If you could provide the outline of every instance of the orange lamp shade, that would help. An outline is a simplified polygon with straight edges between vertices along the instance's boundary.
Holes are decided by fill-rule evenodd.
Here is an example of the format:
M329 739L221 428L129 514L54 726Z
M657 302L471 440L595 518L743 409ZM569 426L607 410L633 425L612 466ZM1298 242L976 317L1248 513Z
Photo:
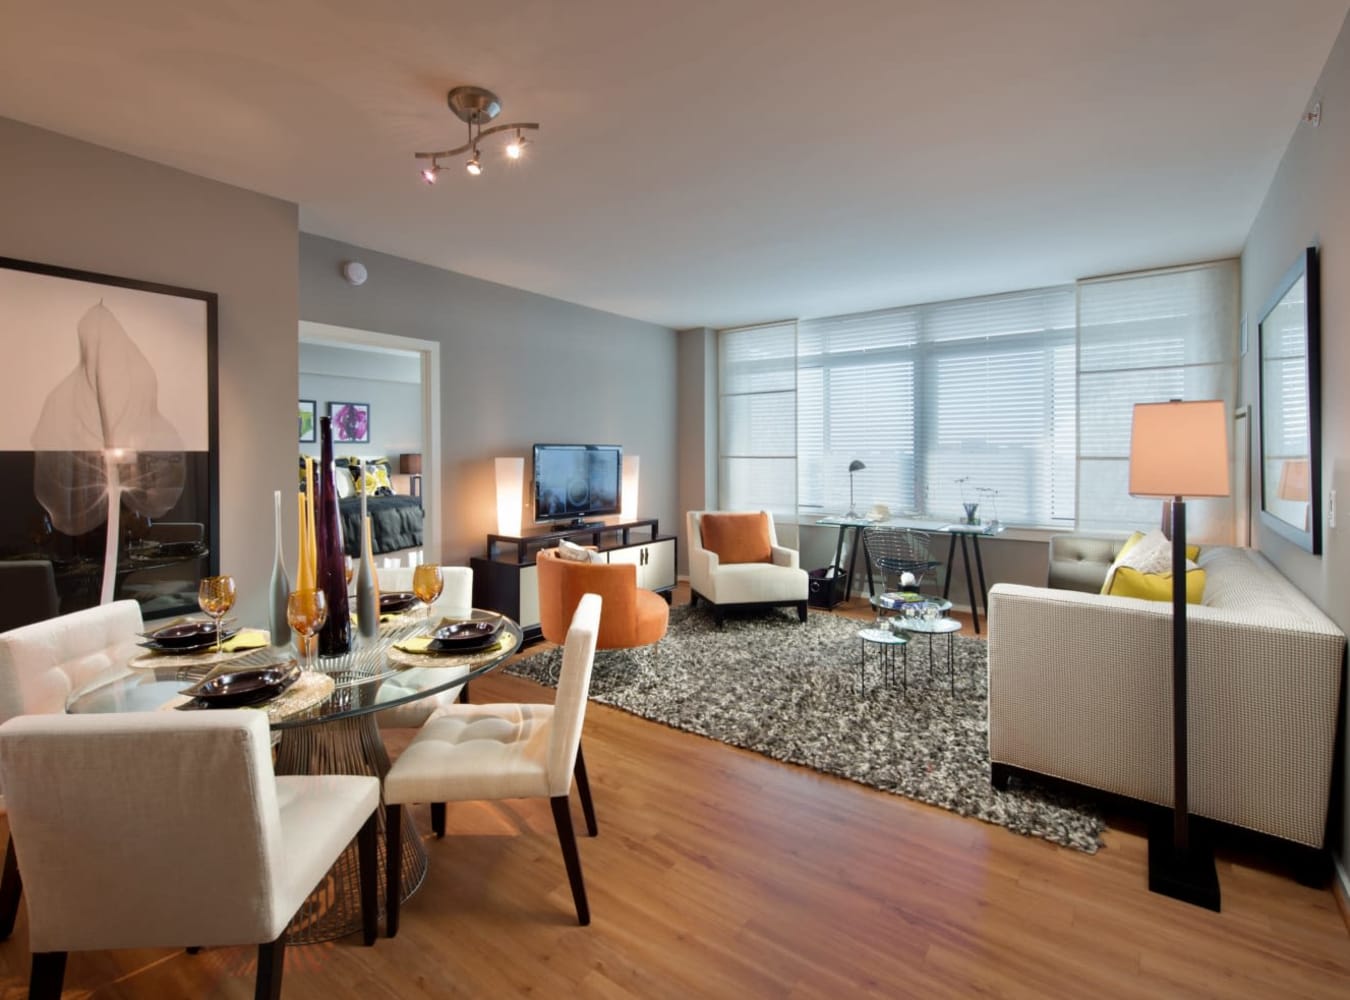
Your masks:
M1228 453L1226 405L1220 400L1137 403L1133 411L1129 474L1129 494L1142 497L1221 497L1229 495Z

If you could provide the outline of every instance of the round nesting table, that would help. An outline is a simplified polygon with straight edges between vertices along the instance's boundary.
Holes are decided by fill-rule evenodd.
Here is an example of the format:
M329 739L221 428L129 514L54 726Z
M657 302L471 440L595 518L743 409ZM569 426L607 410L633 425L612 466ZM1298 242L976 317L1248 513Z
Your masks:
M271 718L274 739L280 736L275 767L277 774L360 774L383 778L391 766L374 713L460 687L498 667L522 647L522 631L516 623L505 618L499 644L486 650L441 657L411 656L405 666L393 644L426 630L421 619L382 626L379 637L364 640L354 635L353 650L339 657L320 658L318 671L333 679L333 691L319 703L282 718ZM120 672L106 674L69 696L66 712L132 712L196 708L180 691L210 675L213 665L148 667L128 665ZM313 943L336 939L361 929L358 850L351 843L290 923L286 936L289 943ZM420 836L406 816L402 824L400 863L404 900L416 892L427 874L428 858ZM265 665L294 655L288 647L268 647L240 655L219 668L230 671ZM384 810L382 801L379 811L379 872L385 866ZM492 612L474 612L474 617L501 617ZM383 909L384 879L377 879Z
M906 638L897 635L889 628L876 627L859 630L857 635L861 642L859 663L860 695L866 696L866 668L867 652L870 646L876 650L879 663L882 682L894 681L896 648L903 651L907 643ZM907 675L907 655L905 656L903 673Z
M939 617L934 619L912 618L900 618L895 620L898 628L911 635L928 635L929 677L933 676L933 639L935 635L947 635L947 661L951 692L954 696L954 679L953 636L963 627L957 619Z

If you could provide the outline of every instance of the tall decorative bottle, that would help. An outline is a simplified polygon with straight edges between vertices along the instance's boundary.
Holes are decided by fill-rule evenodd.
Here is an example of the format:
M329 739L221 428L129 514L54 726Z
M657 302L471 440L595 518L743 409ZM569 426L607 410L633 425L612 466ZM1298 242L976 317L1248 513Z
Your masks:
M373 558L372 535L370 519L365 513L365 492L362 496L362 517L361 554L357 577L356 597L357 601L357 615L360 634L368 639L379 635L380 602L378 580Z
M316 586L324 592L328 607L328 617L318 636L320 656L337 656L349 652L351 647L351 625L339 507L337 501L331 419L326 416L320 418L321 458L315 508Z
M269 586L269 628L272 645L283 646L290 642L290 629L287 618L287 604L290 585L284 565L282 546L281 491L274 491L275 537L275 552L274 563Z

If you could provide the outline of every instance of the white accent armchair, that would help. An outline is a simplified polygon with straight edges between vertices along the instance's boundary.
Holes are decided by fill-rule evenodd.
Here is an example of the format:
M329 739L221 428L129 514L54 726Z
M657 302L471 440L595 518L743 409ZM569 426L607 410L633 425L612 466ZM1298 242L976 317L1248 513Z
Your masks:
M387 846L386 925L390 938L398 932L401 873L397 858L403 805L415 802L431 802L433 830L439 837L445 834L445 802L549 797L579 922L587 926L590 918L570 810L570 791L574 775L590 836L598 834L580 741L599 628L602 599L591 593L581 599L564 643L563 660L554 704L519 704L453 705L426 724L386 775L384 787Z
M687 515L687 533L692 607L701 599L712 605L716 622L720 628L727 608L785 605L796 607L800 622L806 622L809 587L809 575L799 567L798 551L778 545L772 514L767 511L735 513L713 511L690 511ZM708 516L745 518L754 531L753 540L737 539L731 546L705 539L703 519Z
M377 818L380 782L371 776L273 776L267 715L250 709L221 711L20 716L0 726L0 776L8 795L11 829L25 881L32 963L30 997L59 998L68 951L154 947L259 945L255 997L280 997L286 924L354 836L359 836L364 941L373 945L378 927Z

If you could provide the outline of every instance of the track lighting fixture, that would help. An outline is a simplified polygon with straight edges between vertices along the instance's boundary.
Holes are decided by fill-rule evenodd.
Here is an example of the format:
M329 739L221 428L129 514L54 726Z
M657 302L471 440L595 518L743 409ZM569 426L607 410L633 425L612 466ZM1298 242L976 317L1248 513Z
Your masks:
M476 177L483 172L479 143L486 137L499 133L514 131L514 135L505 148L506 157L515 160L520 158L526 145L523 131L540 129L539 124L522 122L502 124L483 129L484 123L492 121L501 113L500 100L492 92L478 86L461 86L450 90L447 95L447 102L452 111L468 126L468 137L466 143L454 149L414 153L416 159L430 160L430 166L422 169L422 177L429 184L434 184L441 169L440 160L468 152L469 158L464 165L468 173Z

